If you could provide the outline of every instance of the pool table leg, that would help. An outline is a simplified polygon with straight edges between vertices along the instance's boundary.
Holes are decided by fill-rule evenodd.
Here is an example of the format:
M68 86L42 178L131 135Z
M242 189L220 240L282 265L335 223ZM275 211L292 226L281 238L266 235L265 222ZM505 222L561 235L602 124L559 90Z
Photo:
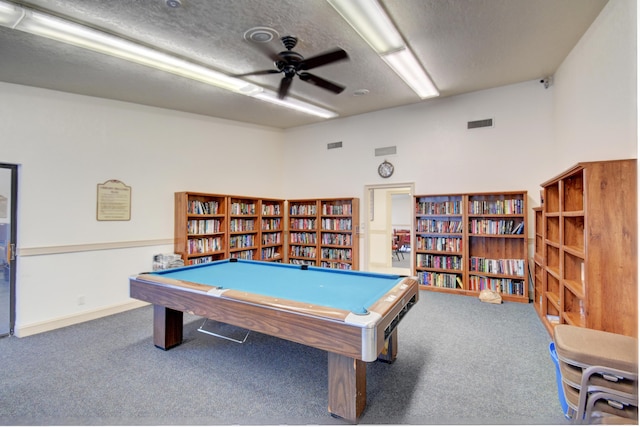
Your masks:
M366 402L366 362L339 354L328 352L328 409L331 414L355 423L365 408Z
M396 360L397 354L397 344L398 340L397 335L397 328L395 328L389 336L385 342L385 345L382 351L378 357L378 360L384 362L388 363L392 363Z
M160 349L167 350L182 343L183 333L183 312L175 310L159 305L154 305L154 310L153 314L154 320L153 335L154 345Z

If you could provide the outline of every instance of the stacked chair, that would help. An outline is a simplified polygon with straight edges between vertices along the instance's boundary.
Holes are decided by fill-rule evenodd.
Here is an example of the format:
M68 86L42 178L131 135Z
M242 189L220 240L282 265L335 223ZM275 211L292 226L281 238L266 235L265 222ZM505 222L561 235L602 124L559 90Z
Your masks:
M569 409L567 415L577 424L638 424L638 385L637 381L638 363L638 340L627 336L596 330L567 325L559 325L554 328L554 339L561 376L565 399Z

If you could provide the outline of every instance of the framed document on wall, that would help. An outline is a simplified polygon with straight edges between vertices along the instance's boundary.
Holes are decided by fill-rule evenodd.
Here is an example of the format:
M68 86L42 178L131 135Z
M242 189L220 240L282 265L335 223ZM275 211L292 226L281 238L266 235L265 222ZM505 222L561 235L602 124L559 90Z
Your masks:
M126 221L130 220L131 212L131 187L118 180L109 180L105 182L97 185L97 221Z

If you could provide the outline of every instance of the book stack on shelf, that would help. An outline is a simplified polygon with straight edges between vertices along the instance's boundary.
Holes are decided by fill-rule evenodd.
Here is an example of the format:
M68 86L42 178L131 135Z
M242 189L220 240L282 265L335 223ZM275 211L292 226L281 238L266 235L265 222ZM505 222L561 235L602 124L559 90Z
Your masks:
M416 228L415 232L416 252L415 273L423 289L477 296L484 288L499 291L505 301L528 302L527 254L527 238L526 191L512 192L415 196Z

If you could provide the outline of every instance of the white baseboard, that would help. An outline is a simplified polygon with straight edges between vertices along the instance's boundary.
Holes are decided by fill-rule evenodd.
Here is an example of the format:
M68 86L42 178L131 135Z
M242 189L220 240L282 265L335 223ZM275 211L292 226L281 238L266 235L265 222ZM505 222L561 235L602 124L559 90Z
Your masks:
M142 307L148 305L149 303L137 300L131 300L130 302L124 303L89 311L84 312L77 314L66 316L55 319L22 326L15 326L14 335L18 337L23 337L49 331L103 317Z

